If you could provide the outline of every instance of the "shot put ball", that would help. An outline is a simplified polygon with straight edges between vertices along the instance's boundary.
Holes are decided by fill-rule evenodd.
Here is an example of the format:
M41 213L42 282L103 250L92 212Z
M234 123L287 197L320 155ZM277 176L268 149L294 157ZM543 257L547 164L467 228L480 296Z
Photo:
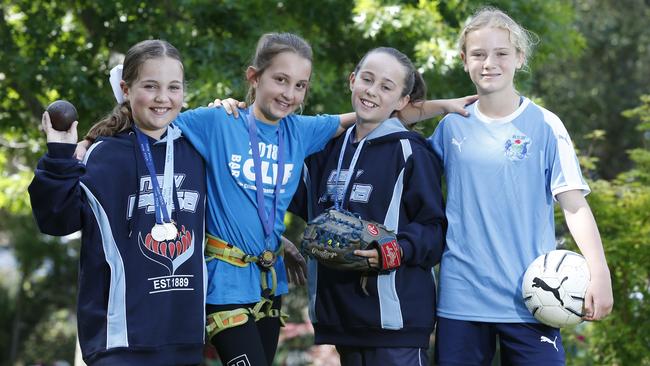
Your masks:
M78 115L76 109L73 104L67 101L63 100L57 100L49 105L47 108L53 128L59 131L67 131L70 127L72 123L78 119Z

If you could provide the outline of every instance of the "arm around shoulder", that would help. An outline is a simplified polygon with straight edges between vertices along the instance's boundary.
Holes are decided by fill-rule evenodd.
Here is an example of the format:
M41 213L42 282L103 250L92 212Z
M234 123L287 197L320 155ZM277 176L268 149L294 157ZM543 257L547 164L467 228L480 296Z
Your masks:
M334 138L339 136L356 122L356 113L352 112L348 112L350 113L340 114L339 116L340 122L338 127L333 137Z
M451 113L457 113L467 117L468 113L465 109L465 106L472 103L479 98L475 95L451 99L427 100L422 102L412 103L408 104L400 113L401 119L407 124L413 124L442 114Z

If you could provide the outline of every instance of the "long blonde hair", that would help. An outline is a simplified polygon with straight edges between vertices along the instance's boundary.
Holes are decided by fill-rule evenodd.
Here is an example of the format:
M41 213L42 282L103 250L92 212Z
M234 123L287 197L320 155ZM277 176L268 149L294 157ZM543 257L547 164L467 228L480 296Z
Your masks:
M502 10L492 7L484 7L479 10L473 15L460 33L457 44L460 52L466 53L466 38L469 33L483 28L487 28L491 27L505 30L509 32L509 37L510 41L515 48L517 52L523 55L523 60L522 67L526 67L531 53L532 53L533 45L537 43L537 36L533 33L527 30L515 21Z

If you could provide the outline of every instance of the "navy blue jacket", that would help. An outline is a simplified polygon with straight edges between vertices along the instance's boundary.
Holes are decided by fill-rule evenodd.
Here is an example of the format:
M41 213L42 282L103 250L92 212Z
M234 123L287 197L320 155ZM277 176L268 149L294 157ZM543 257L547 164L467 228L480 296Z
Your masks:
M158 178L162 182L167 136L174 138L174 209L172 216L180 232L175 241L155 242L149 234L155 220L151 179L132 131L98 140L87 152L84 164L72 158L75 144L48 143L48 152L39 162L29 191L33 212L42 233L60 236L82 230L77 311L78 334L84 360L91 365L163 365L196 364L201 363L204 340L205 263L203 258L205 194L205 170L201 157L176 128L159 141L149 140Z
M396 270L386 274L370 275L364 287L360 273L334 270L320 265L314 260L309 259L310 316L314 325L316 343L366 347L428 347L430 335L434 327L436 296L432 267L440 261L444 245L445 218L441 188L441 165L424 138L418 134L406 130L397 119L389 119L369 134L362 149L343 199L343 208L359 215L365 219L381 223L395 231L403 253L402 265ZM330 142L323 151L308 158L303 169L303 183L295 196L290 210L308 220L333 206L335 192L342 190L354 152L359 143L352 143L353 133L346 147L341 172L335 185L338 158L344 141L344 135Z

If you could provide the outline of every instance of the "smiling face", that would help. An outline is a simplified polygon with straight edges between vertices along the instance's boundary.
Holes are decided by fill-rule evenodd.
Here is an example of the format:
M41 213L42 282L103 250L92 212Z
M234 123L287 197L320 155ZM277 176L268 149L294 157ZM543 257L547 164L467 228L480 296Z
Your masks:
M389 118L394 111L402 109L409 101L409 96L402 96L405 87L406 69L395 57L384 52L373 52L367 56L356 72L350 74L350 85L352 106L356 113L359 121L363 122L380 123Z
M513 81L516 70L522 67L524 56L516 50L510 39L510 34L506 29L491 27L485 27L469 32L466 37L465 50L461 55L464 64L464 68L477 88L477 93L481 95L511 93L515 91Z
M142 64L138 73L138 78L129 86L121 82L125 99L129 100L132 112L133 119L138 128L144 133L158 140L171 122L179 113L181 109L184 95L183 76L183 69L181 64L178 60L167 57L148 59Z
M296 110L304 100L308 88L312 67L311 61L293 52L282 52L275 56L269 66L259 75L253 67L249 67L247 71L247 78L255 89L255 100L253 106L256 118L264 122L274 124Z

